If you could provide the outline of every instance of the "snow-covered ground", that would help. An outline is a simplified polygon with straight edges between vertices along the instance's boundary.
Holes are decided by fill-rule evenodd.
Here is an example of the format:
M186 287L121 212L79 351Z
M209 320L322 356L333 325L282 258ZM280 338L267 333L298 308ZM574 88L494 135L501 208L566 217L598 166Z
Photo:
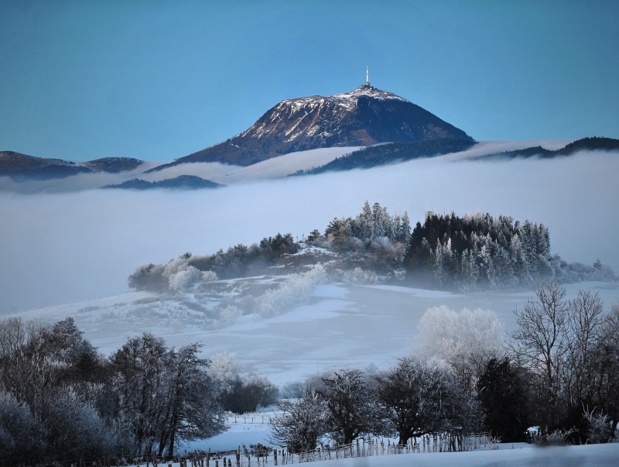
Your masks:
M544 447L523 443L487 444L482 443L469 452L422 452L398 454L383 454L381 449L366 457L336 459L334 454L330 460L301 463L309 467L399 467L408 465L426 467L504 467L613 467L619 464L619 443L578 446L554 446ZM252 444L260 443L269 446L268 415L259 413L229 418L230 430L211 439L184 444L180 452L190 452L198 450L215 453L247 448ZM243 465L255 465L257 458L252 458L252 464L247 464L246 458L242 456ZM265 465L273 465L274 461L272 453ZM387 445L388 440L379 439L378 442ZM234 455L229 456L235 466Z
M514 310L521 309L535 294L531 292L462 294L392 286L360 286L325 284L317 287L306 302L276 316L266 318L255 315L240 316L231 324L205 326L175 297L144 292L134 292L100 299L42 308L16 314L24 319L36 319L51 323L72 315L86 338L103 353L108 354L121 347L127 339L147 331L164 338L167 344L178 347L193 342L202 342L205 357L223 351L233 352L245 370L264 375L280 386L301 381L318 373L346 368L383 369L393 366L397 359L419 350L418 321L428 308L444 305L454 310L482 308L494 311L508 333L514 330ZM566 286L569 298L574 297L579 289L597 292L608 307L619 302L619 284L595 283L580 283Z
M418 467L565 467L591 467L616 466L619 458L619 444L538 448L532 447L486 451L479 451L448 453L426 453L395 455L339 460L332 460L313 463L303 465L314 467L399 467L408 465Z

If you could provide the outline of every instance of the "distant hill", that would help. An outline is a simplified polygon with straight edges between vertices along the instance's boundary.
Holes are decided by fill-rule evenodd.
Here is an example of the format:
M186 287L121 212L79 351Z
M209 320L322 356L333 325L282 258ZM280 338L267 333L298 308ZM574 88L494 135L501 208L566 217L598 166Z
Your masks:
M71 162L60 159L41 158L10 151L0 151L0 176L8 176L15 179L29 179L42 180L64 178L81 173L94 173L98 172L117 173L138 168L144 162L137 159L120 157L99 159L82 163Z
M490 154L476 157L476 159L510 159L535 157L542 158L554 158L560 156L568 156L576 153L580 151L619 151L619 140L610 138L600 137L587 137L573 142L558 150L549 150L539 146L505 152Z
M107 157L82 163L82 165L89 167L97 171L112 173L119 173L125 171L134 170L144 163L143 161L134 158L120 157Z
M251 127L233 138L154 169L153 171L188 162L219 162L236 165L246 166L288 153L328 147L367 146L388 142L406 142L454 139L473 141L465 132L444 121L422 108L395 94L381 90L366 83L351 92L324 97L316 96L285 100L269 110Z
M468 140L454 139L444 139L440 140L424 141L406 143L392 143L373 146L357 150L336 159L324 165L298 172L292 175L313 175L333 171L343 171L362 168L363 169L420 158L437 156L464 151L471 148L475 143ZM474 160L507 160L519 158L551 158L570 155L580 151L612 150L619 151L619 140L615 139L598 137L591 137L575 141L558 150L551 150L538 146L510 151L474 156Z
M155 182L150 182L137 178L115 185L109 185L102 187L108 189L127 189L140 190L163 189L212 189L224 186L223 185L195 176L183 175L178 177Z
M49 179L62 178L82 173L92 172L93 169L75 163L57 159L45 159L27 155L11 151L2 151L0 154L0 176L7 176L18 179Z
M586 150L595 151L599 150L604 151L615 151L619 150L619 139L614 139L602 137L587 137L573 142L567 145L556 153L555 155L570 155L576 152Z

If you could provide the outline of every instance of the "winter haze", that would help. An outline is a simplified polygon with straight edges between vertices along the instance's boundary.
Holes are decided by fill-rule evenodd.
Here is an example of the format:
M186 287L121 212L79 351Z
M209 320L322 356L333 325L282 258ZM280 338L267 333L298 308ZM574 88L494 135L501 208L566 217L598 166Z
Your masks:
M460 161L457 155L413 161L375 169L264 181L247 181L216 190L146 192L104 190L35 194L0 193L0 278L1 312L8 313L24 309L101 297L127 291L127 276L141 263L163 263L186 252L211 254L239 243L250 244L277 233L290 233L299 239L315 228L323 231L333 217L356 216L365 201L378 202L394 213L407 211L413 224L424 219L425 212L468 214L480 211L545 224L551 232L551 251L567 260L592 264L597 258L619 271L619 248L615 238L619 223L613 204L619 194L616 176L619 171L619 159L615 153L591 152L553 160ZM485 147L483 142L472 151Z

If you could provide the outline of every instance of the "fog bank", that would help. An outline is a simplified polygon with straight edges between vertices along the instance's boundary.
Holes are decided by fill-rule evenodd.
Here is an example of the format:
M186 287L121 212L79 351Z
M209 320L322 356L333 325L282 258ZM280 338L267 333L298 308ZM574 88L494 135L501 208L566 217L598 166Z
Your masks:
M299 238L316 228L323 230L334 217L355 216L366 202L378 202L392 213L408 212L412 222L423 221L425 212L430 210L461 215L478 211L509 215L518 220L528 219L549 226L552 252L568 260L591 264L598 258L619 272L619 245L616 241L619 221L613 202L619 197L616 175L619 171L619 154L592 152L554 160L459 161L453 156L419 160L374 169L242 184L216 190L139 192L114 190L93 190L78 192L43 194L0 193L0 313L109 295L127 290L127 277L138 264L167 261L188 251L198 254L208 254L238 243L251 244L266 236L289 232Z

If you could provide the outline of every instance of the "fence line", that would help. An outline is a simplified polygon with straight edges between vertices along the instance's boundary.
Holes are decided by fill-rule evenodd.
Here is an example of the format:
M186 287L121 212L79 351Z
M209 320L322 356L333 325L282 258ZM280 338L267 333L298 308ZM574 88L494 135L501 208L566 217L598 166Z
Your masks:
M244 446L234 451L218 452L196 452L184 457L174 459L183 467L244 467L283 466L312 462L341 459L417 453L431 453L467 451L494 446L494 442L487 434L464 435L447 433L428 435L414 439L405 445L400 445L390 440L374 438L360 438L351 444L335 446L324 445L312 451L300 453L291 453L284 449L273 449L260 445L252 445L249 449ZM147 460L137 467L167 467L173 465L169 462L162 462L155 458Z
M154 455L146 458L126 460L104 458L88 462L82 460L71 465L77 467L95 466L100 467L119 467L127 465L127 461L138 467L170 467L174 463L178 463L180 467L243 467L282 466L329 460L418 453L433 453L463 451L469 451L479 449L496 449L496 441L486 434L463 435L458 433L430 434L411 440L405 445L399 445L391 440L376 438L359 438L351 444L338 446L322 445L315 450L299 453L292 453L284 449L275 449L259 444L239 447L235 450L214 452L210 451L197 451L180 456L176 456L170 460L163 460Z

